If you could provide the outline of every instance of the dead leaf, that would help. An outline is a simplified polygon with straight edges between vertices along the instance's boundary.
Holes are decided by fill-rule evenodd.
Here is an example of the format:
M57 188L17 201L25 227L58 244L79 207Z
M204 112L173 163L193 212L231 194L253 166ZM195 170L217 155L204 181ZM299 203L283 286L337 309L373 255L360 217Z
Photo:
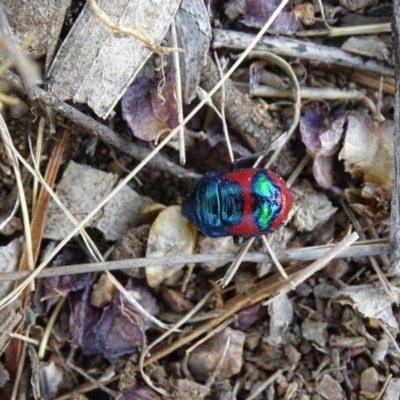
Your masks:
M146 257L163 257L164 259L169 255L193 254L196 242L196 232L193 227L182 215L180 206L170 206L160 213L151 227L147 247ZM146 275L149 286L155 287L162 283L163 281L182 269L184 265L169 266L163 265L146 267Z

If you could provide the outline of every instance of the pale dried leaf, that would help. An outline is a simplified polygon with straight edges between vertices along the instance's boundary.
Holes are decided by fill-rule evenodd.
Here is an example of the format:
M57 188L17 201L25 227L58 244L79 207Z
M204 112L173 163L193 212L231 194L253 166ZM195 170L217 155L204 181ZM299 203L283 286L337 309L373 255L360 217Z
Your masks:
M278 346L281 344L283 335L287 329L290 324L292 323L294 314L292 302L291 301L286 294L284 294L273 301L269 306L269 313L271 318L269 326L270 326L269 336L266 339L267 342L273 346Z
M57 95L63 100L72 99L76 102L85 103L92 107L96 114L103 118L107 117L120 98L152 53L143 43L134 37L117 34L102 24L92 13L88 5L86 5L61 46L49 73L49 90ZM108 16L111 20L127 27L136 27L142 29L148 37L158 44L162 41L179 5L179 0L154 1L146 0L135 1L125 0L110 1L106 0L99 0L98 5Z
M394 121L388 120L381 123L372 120L367 116L359 113L349 114L344 146L339 154L339 159L344 161L346 171L350 173L353 177L359 175L364 176L364 181L380 185L387 190L390 190L392 183L393 157L393 133Z
M273 251L277 253L286 249L289 242L295 236L295 231L290 227L286 225L278 230L273 232L269 235L268 235L267 239ZM274 263L260 263L257 267L258 276L262 277L269 273L270 270Z
M393 314L392 305L392 300L384 289L379 283L375 285L368 285L348 286L341 290L334 296L333 301L343 304L349 305L362 315L363 318L375 318L386 324L396 330L399 329L398 323ZM395 293L399 296L400 291L397 287L393 286Z
M333 207L325 194L317 191L306 181L303 180L296 183L291 189L294 199L295 211L291 221L299 231L310 231L320 224L326 221L336 212L337 208Z
M193 229L191 224L182 216L180 206L170 206L161 212L156 219L151 227L147 246L146 257L160 257L167 258L169 255L192 254L195 247L195 237L196 233ZM155 287L182 269L184 265L169 266L158 265L146 267L146 275L148 283L151 287Z

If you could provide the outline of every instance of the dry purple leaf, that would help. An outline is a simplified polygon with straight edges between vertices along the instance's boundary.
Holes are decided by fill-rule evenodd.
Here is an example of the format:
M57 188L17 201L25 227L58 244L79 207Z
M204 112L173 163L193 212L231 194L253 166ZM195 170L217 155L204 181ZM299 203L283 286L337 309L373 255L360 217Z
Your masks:
M150 141L155 139L160 131L163 129L163 125L154 114L151 102L151 90L153 83L151 79L145 76L137 79L133 83L127 90L123 96L121 104L123 117L134 135L135 136L143 140Z
M136 79L123 96L121 104L123 117L135 136L143 140L150 141L156 139L158 135L167 129L174 129L178 124L178 117L177 104L175 96L175 85L176 79L174 70L170 70L165 76L165 79L154 83L150 78L144 76Z
M165 75L165 79L163 79L152 86L150 91L151 95L151 102L154 113L157 119L170 129L174 128L179 124L178 115L177 102L175 94L176 80L176 73L174 69L170 69Z
M116 358L122 355L134 352L138 347L141 348L145 342L145 330L151 326L152 322L132 305L124 296L118 293L111 304L104 308L101 318L94 328L94 332L96 335L100 352L106 357L110 359ZM156 301L149 291L143 287L136 281L130 279L125 287L128 291L141 305L147 312L153 315L157 313L158 309Z
M122 390L122 395L123 395L121 400L161 400L161 397L153 390L149 387L144 385L136 384L130 388L126 388Z
M68 275L45 278L42 280L44 287L44 294L41 300L47 300L46 307L46 312L48 312L59 296L66 297L71 291L74 292L85 288L89 274L74 274L72 275ZM50 267L55 267L69 265L76 261L74 254L71 250L65 248L56 258Z
M346 122L347 112L342 111L338 111L335 115L332 122L329 127L325 127L323 123L322 116L315 110L311 108L305 108L303 115L300 119L300 131L303 142L311 154L314 160L313 169L314 176L319 185L325 188L331 188L333 183L333 156L338 150L339 146L339 142L342 136L345 122Z
M70 293L68 297L71 310L70 321L70 331L73 338L77 344L81 347L82 351L85 355L95 354L99 353L96 337L93 330L99 319L100 315L100 310L90 305L91 282L91 278L89 274L85 274L85 287L82 292Z
M254 89L260 82L262 70L266 67L267 63L266 61L256 61L251 64L249 68L249 94L251 98L254 94Z
M234 324L234 327L242 331L244 331L253 324L257 321L263 318L266 313L266 307L262 306L262 302L259 302L242 310L238 313L237 318Z
M116 303L112 303L104 309L100 319L93 330L97 338L99 351L107 358L113 359L125 354L133 353L138 347L142 347L145 340L143 319L139 315L128 308L124 308L121 301L121 294L116 295Z
M236 4L239 10L244 16L241 20L242 23L247 26L261 29L269 19L280 3L280 1L274 0L236 0ZM290 8L287 5L279 14L268 30L268 33L291 35L295 33L298 29L298 24L293 15Z
M151 321L134 307L120 292L115 295L112 302L101 311L101 309L90 305L91 281L90 274L82 294L70 294L69 298L72 311L70 321L70 329L73 337L85 355L102 354L107 358L112 359L122 355L134 352L138 347L142 347L145 341L145 330L151 326ZM156 301L149 291L138 282L130 279L125 287L128 292L136 299L147 312L153 315L157 313L158 309Z

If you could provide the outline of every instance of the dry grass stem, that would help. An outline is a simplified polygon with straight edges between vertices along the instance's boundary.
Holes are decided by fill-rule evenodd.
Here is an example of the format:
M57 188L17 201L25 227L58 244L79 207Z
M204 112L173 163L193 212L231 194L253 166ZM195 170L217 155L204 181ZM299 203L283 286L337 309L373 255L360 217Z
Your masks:
M43 140L45 124L45 118L40 118L38 129L38 133L37 137L35 154L33 157L32 150L31 141L28 135L28 141L31 152L31 156L35 161L36 170L40 172L41 158L43 147ZM32 214L34 214L36 208L39 192L39 180L35 175L33 178L32 201Z
M301 37L307 37L324 36L333 37L350 36L363 35L383 33L387 33L391 32L391 23L382 23L380 24L374 24L342 27L325 29L316 30L300 31L296 33L296 36Z
M300 90L300 97L305 100L317 100L321 99L328 100L337 100L348 101L357 100L363 102L368 109L374 114L376 111L376 105L363 93L356 90L347 91L333 88L312 88L302 87ZM292 90L279 90L267 87L259 86L254 87L253 95L256 97L264 97L285 98L292 97L294 93Z
M126 27L118 23L111 20L108 16L98 5L95 0L86 0L92 11L95 16L105 25L110 29L121 33L127 35L132 36L139 40L147 47L155 53L161 56L167 54L171 52L183 52L183 50L179 48L170 48L162 46L156 43L153 39L149 38L146 34L141 28L137 27Z
M177 102L178 114L178 122L181 123L183 119L182 90L181 78L180 67L179 53L174 51L173 56L173 60L174 68L176 72L176 85L175 94ZM178 131L179 139L179 146L180 162L183 166L186 162L186 152L185 145L184 126ZM171 24L171 37L173 47L178 47L178 43L175 22L174 18Z

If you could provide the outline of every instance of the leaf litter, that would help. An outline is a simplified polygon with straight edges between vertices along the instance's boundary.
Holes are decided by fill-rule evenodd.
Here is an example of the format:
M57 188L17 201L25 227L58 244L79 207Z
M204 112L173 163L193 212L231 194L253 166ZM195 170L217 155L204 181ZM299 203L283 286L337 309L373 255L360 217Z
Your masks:
M73 390L94 399L99 391L126 399L159 399L166 396L185 399L255 398L308 397L316 393L325 398L344 398L348 395L394 393L399 353L395 340L399 320L391 298L378 283L366 257L352 257L331 261L331 253L312 264L304 260L283 263L288 277L280 278L273 264L243 263L232 282L224 290L216 283L224 276L223 262L202 265L179 263L168 265L168 256L235 253L231 240L202 238L180 214L179 202L194 183L178 177L173 166L179 160L173 148L166 150L162 173L144 167L149 158L137 165L124 155L125 146L114 140L115 149L95 139L90 107L80 105L86 121L76 112L61 177L56 183L56 192L75 218L64 217L55 202L39 213L48 213L46 228L59 233L46 237L56 241L56 251L67 245L48 267L53 270L68 264L83 264L83 273L36 280L47 309L34 315L27 304L24 309L30 316L6 350L3 365L11 379L1 384L4 395L19 385L15 365L7 361L10 354L21 360L23 337L31 339L27 369L33 384L19 387L27 396L67 398ZM156 155L185 123L187 167L200 172L229 170L229 159L222 133L224 108L235 157L271 147L279 152L271 167L290 181L296 204L287 226L270 237L273 249L304 249L329 242L340 249L357 239L341 203L345 199L357 213L358 224L366 231L369 242L388 237L392 173L393 110L389 92L379 92L379 78L370 78L368 85L352 82L347 68L357 64L358 58L341 58L343 51L328 37L312 43L323 54L329 45L335 61L313 58L312 51L295 54L306 75L301 85L311 89L334 88L345 97L332 100L315 97L303 101L300 125L291 138L281 134L297 127L292 98L302 94L276 67L257 52L251 56L262 59L254 73L242 54L242 75L232 76L235 59L218 49L219 64L206 55L209 44L220 49L218 34L235 35L254 46L258 37L264 34L277 7L283 8L268 34L291 34L306 50L309 43L300 38L305 34L320 35L325 28L321 6L313 11L306 2L303 8L261 1L193 2L194 10L183 6L179 32L183 47L190 48L187 36L196 29L197 52L178 55L184 62L184 121L178 121L175 73L166 54L151 57L156 30L158 47L176 11L176 3L168 1L169 13L158 12L154 32L145 25L144 44L125 33L149 21L130 22L142 9L132 10L117 1L113 11L100 1L100 8L105 8L106 18L96 19L86 4L83 9L73 3L64 30L70 33L61 45L47 80L53 93L88 105L102 117L110 116L109 127L134 146L148 146L147 154ZM31 123L29 107L23 115L6 121L18 148L7 147L29 159L22 134ZM286 101L248 99L249 77L251 94L255 94L260 86L268 84L274 75L288 92ZM335 14L323 4L336 31L356 9L364 12L376 4L343 2L342 14ZM93 28L85 43L105 45L94 62L88 55L96 53L95 46L86 55L70 38L80 39L80 23L87 18ZM116 45L131 41L141 50L140 67L116 68L112 61L124 58L125 48ZM4 146L1 168L4 209L11 209L15 176L7 172L8 162ZM133 269L128 277L124 259L159 256L160 263L146 268L146 277ZM90 263L110 257L122 266L114 276L90 273ZM379 70L390 77L392 62L383 49L376 63L367 60L364 68ZM82 76L91 69L82 84L68 68L65 59L81 65L75 51L86 56ZM346 100L345 88L356 84L365 96ZM378 48L385 49L388 34L368 34ZM34 324L49 330L37 350ZM5 72L15 96L23 89L10 71ZM64 122L47 110L48 127L59 127ZM181 321L174 326L154 325L155 319ZM49 93L37 91L39 104L54 98ZM46 143L42 150L41 161L46 162L52 148ZM250 251L263 251L263 242L255 240ZM144 208L154 201L164 206L150 212ZM10 243L17 231L2 235L4 244ZM7 294L0 302L5 312L12 298ZM54 257L45 254L36 274ZM361 49L369 44L360 40L358 54L373 57ZM374 114L365 99L375 100L379 96ZM61 101L57 108L61 116L69 106ZM24 66L11 57L23 79ZM389 283L397 297L397 281L389 277ZM196 99L197 85L209 92ZM76 169L73 179L65 185L71 166ZM210 41L209 11L215 38ZM214 107L199 108L212 97ZM150 143L167 134L157 148ZM122 179L108 172L117 166ZM133 80L120 105L114 106ZM48 141L52 139L54 129L47 129ZM48 45L47 56L51 60L52 44ZM215 84L225 89L215 94ZM381 255L381 268L388 268ZM97 94L107 84L106 94ZM33 194L28 191L28 208ZM241 52L240 43L232 51ZM139 182L129 181L138 174ZM57 91L68 90L68 97Z

